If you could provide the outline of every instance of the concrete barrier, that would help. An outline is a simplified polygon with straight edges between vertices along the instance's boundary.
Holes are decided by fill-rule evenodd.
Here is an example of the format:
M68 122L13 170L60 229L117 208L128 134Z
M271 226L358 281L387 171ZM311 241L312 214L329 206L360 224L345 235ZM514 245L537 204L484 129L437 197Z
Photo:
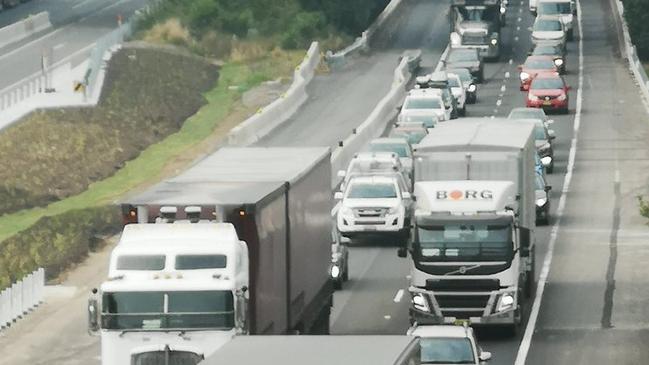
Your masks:
M270 133L275 128L276 128L288 120L303 104L307 100L308 96L306 88L313 77L316 69L320 61L320 48L318 42L313 42L308 50L304 60L295 70L292 84L286 92L279 98L267 106L261 109L255 114L236 127L232 129L228 135L228 144L232 146L246 146L254 143Z
M399 65L394 72L394 78L392 86L388 93L377 105L373 111L356 130L356 133L349 136L342 142L342 146L337 148L333 151L331 159L332 169L332 187L336 187L342 181L337 175L337 171L345 169L355 154L373 139L379 137L385 130L389 122L395 119L397 115L397 108L404 100L407 92L406 87L411 80L419 66L421 61L421 50L414 51L406 51L403 56Z
M34 34L49 28L52 26L50 21L48 12L42 12L35 15L31 15L23 20L7 26L0 29L0 48L1 48L26 38Z
M354 42L342 50L335 53L330 50L327 51L325 55L325 60L330 67L335 69L344 65L348 57L361 53L368 52L378 32L390 18L392 18L407 0L391 0L374 22L370 26L367 30L362 33L360 37L356 38Z

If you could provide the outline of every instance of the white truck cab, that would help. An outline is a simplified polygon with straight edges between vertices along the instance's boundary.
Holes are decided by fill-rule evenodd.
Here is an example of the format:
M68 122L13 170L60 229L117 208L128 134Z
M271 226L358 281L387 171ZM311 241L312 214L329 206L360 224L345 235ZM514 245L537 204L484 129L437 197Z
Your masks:
M407 331L408 335L420 338L421 354L421 364L429 363L446 365L457 364L470 364L477 365L484 364L491 359L492 355L490 352L483 351L478 344L472 328L468 326L466 321L461 325L438 325L434 326L428 325L420 326L416 324Z
M89 302L89 329L101 336L102 365L157 363L161 359L172 359L173 363L193 365L211 354L237 334L246 333L247 329L248 252L246 244L239 240L233 226L228 223L188 224L177 223L173 224L132 224L125 226L120 241L111 254L108 280L101 285L97 298L91 298Z
M409 192L401 187L396 177L384 176L356 176L351 179L347 185L344 192L337 192L334 197L341 202L337 215L337 228L343 236L353 238L367 236L391 234L403 239L407 238L410 227L411 205L411 196Z

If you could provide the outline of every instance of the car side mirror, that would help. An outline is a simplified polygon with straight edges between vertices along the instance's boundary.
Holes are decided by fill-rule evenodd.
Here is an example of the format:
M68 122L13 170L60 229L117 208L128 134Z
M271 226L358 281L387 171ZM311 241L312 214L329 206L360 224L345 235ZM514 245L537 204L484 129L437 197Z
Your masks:
M482 362L486 362L490 360L492 358L492 354L490 352L482 351L479 356L479 360Z
M343 198L343 193L340 191L336 192L335 191L334 198L336 200L342 200Z
M545 191L548 192L552 190L552 186L546 185L544 188Z
M572 87L570 86L566 86L565 90L568 91L572 90Z
M528 31L533 31L533 27L528 27L528 29L527 27Z
M411 193L406 191L407 192L402 192L402 198L405 199L412 199L412 197Z
M400 258L406 258L407 256L407 248L405 247L400 247L397 252L397 256Z
M554 140L556 137L555 131L551 129L549 130L548 131L548 135L550 140Z
M344 178L346 175L346 171L344 170L340 170L337 172L337 176L340 178Z

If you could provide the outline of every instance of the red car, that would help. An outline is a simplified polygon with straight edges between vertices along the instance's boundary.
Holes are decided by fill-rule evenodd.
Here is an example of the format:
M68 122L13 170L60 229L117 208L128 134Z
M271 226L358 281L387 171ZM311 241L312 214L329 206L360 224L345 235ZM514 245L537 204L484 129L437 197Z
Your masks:
M559 72L552 56L528 56L524 64L519 66L520 74L520 82L521 80L520 90L527 91L532 81L538 74L545 73L555 73Z
M566 84L564 79L557 73L553 74L545 73L537 75L532 81L526 99L526 107L541 108L545 110L556 110L564 113L568 113L569 105L569 99L568 92L571 88Z

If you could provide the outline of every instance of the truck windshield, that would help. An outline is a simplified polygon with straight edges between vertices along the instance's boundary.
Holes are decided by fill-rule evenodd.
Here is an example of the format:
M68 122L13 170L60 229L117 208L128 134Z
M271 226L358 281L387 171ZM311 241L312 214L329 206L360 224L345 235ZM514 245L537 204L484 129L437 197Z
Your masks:
M370 199L374 198L378 199L393 198L397 198L397 194L394 183L357 183L352 185L351 186L346 198L357 199Z
M104 293L103 297L102 326L106 329L135 330L195 329L231 329L234 325L234 308L232 291L176 291L174 292L122 292Z
M466 338L420 338L421 352L421 364L475 364L474 354L470 340Z
M117 258L117 270L127 270L150 271L156 271L163 270L165 266L165 255L122 255Z
M495 225L483 223L457 222L440 222L440 224L434 224L418 227L418 253L424 261L464 262L469 261L508 261L513 249L511 228L507 225Z
M214 255L180 255L176 256L175 269L180 270L214 269L219 269L227 267L227 256L223 255L216 254Z
M539 4L537 11L539 15L547 15L570 14L572 13L571 4L568 2L543 2Z

